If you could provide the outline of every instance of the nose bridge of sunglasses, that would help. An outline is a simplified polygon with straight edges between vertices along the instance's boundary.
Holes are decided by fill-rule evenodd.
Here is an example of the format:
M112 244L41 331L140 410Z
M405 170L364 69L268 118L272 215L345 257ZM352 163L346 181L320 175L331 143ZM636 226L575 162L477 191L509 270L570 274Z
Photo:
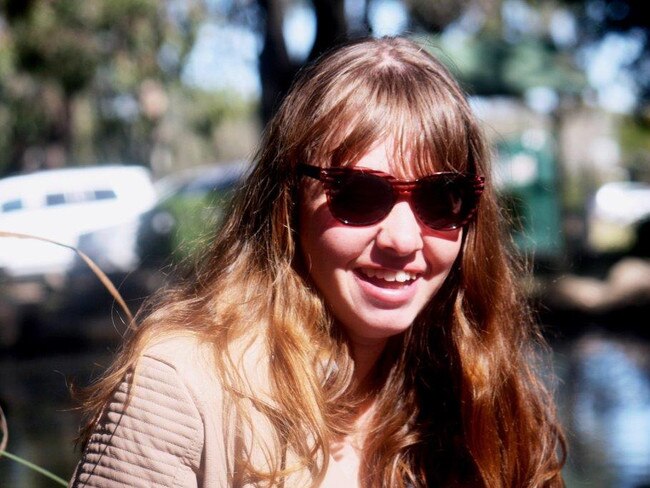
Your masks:
M393 180L391 184L397 197L400 199L404 199L409 197L411 193L416 186L417 182L413 181L409 181Z

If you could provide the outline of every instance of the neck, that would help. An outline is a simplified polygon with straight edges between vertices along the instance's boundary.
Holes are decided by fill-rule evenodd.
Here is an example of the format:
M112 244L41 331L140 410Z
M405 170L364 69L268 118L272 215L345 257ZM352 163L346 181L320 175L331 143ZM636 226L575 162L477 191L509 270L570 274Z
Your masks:
M351 347L352 357L355 363L354 378L357 384L360 393L366 392L371 385L373 373L379 358L382 354L386 346L387 340L373 341L360 341L351 339Z

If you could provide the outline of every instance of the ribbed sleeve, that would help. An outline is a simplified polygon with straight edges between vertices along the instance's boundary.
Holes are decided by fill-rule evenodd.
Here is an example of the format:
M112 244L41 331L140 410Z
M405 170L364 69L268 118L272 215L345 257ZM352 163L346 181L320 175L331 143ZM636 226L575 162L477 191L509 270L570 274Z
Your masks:
M204 436L202 419L192 395L173 366L155 358L145 356L138 362L133 383L126 377L106 406L102 416L90 438L70 486L95 488L138 487L198 487L199 469Z

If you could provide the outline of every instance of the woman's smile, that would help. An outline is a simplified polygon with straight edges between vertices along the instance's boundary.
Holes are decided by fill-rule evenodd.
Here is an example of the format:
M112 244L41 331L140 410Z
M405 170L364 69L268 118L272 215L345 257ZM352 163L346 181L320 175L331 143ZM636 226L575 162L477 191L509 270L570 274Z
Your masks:
M367 296L368 300L374 301L376 305L381 308L393 308L405 305L408 301L412 300L415 295L418 284L418 279L416 274L408 272L402 270L398 271L377 269L376 268L366 269L363 268L355 271L359 281L359 286L362 292Z
M378 286L384 286L388 284L406 284L417 279L418 274L403 270L387 270L372 268L360 268L357 272L373 281L378 282Z

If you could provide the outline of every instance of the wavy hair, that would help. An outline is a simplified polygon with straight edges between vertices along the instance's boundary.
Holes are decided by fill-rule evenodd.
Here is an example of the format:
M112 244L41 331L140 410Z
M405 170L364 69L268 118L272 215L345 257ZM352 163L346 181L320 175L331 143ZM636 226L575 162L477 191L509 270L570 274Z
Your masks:
M256 466L248 449L238 453L231 479L276 486L297 470L308 472L315 487L324 477L332 443L350 431L360 399L353 380L354 364L344 332L337 327L325 302L304 271L297 236L301 180L295 170L300 161L323 166L353 163L376 143L388 139L394 141L394 156L399 170L410 176L444 170L484 174L488 181L476 216L464 231L462 249L444 285L405 333L391 338L377 366L373 394L377 405L362 452L361 478L365 487L431 486L544 487L564 486L560 473L565 457L565 444L540 361L546 346L521 295L515 275L520 272L505 249L501 217L490 180L489 152L466 97L446 68L422 47L404 38L361 39L332 51L302 71L265 132L253 168L234 201L205 258L193 278L165 294L128 339L110 371L87 391L85 404L88 422L81 438L86 439L107 400L149 342L164 335L190 332L213 346L215 367L224 389L229 409L266 455L266 467ZM259 379L246 368L243 357L253 349L261 358L270 387L260 395ZM262 433L255 430L251 418L253 409L264 414L272 428Z

